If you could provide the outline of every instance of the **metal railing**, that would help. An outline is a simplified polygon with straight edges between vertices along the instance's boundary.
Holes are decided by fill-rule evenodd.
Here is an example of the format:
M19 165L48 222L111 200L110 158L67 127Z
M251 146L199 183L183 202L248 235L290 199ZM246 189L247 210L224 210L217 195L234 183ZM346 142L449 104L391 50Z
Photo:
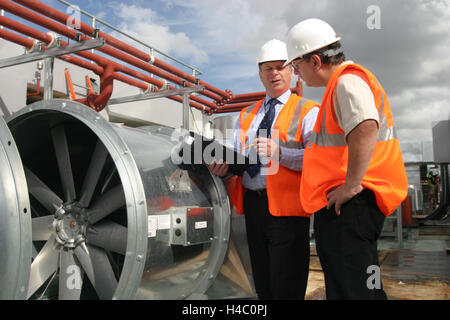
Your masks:
M196 75L202 73L198 69L161 52L149 45L133 37L103 21L95 16L64 0L58 0L67 9L65 13L37 0L15 0L19 5L9 1L2 0L0 6L3 10L49 30L69 39L66 43L58 37L62 49L73 40L79 42L85 39L103 39L109 44L95 50L100 51L101 55L86 51L74 53L81 58L68 55L57 56L61 59L73 64L93 71L106 79L110 72L114 79L142 89L145 93L155 87L159 89L177 89L177 86L185 87L204 86L204 90L196 94L192 92L189 96L189 105L209 114L234 111L238 111L264 97L266 92L257 92L249 94L234 95L230 90L221 90L197 78ZM10 18L0 16L0 24L23 35L5 30L0 30L0 37L21 45L29 49L33 48L36 42L50 45L55 37ZM95 100L96 107L100 110L107 105L105 101L110 97L113 82L108 82L108 87ZM109 30L109 28L129 42L135 42L144 48L138 49L134 46L107 34L102 30L94 27L99 23ZM170 60L191 70L192 75L158 58L153 56L154 53L163 55L164 60ZM183 102L182 98L178 96L169 96L172 100ZM91 19L91 25L80 20L86 20L86 16ZM198 95L205 96L213 101L206 100ZM103 68L107 65L108 74ZM80 100L81 104L88 101ZM94 50L93 46L87 50ZM169 86L168 81L174 84ZM115 58L124 63L117 62ZM113 58L107 58L103 54ZM151 50L149 54L146 49Z
M93 28L96 28L96 23L99 23L111 29L132 40L142 45L150 50L150 54L153 58L155 52L191 70L191 73L194 77L203 73L197 68L193 66L183 62L165 53L142 41L128 34L95 16L68 2L64 0L59 0L57 1L73 9L78 11L91 19L91 24Z

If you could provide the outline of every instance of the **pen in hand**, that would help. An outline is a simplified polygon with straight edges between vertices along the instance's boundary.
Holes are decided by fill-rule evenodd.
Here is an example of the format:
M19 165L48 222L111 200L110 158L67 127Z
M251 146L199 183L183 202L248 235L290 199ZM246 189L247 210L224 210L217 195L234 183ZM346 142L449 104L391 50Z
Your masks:
M253 143L247 146L242 148L242 150L245 150L257 144L255 143Z

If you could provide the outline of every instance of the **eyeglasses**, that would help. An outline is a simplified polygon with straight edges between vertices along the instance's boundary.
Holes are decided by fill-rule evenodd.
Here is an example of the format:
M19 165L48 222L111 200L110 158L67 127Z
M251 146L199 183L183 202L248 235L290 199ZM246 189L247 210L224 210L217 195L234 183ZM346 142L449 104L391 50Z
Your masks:
M294 70L298 70L298 67L301 62L304 61L304 58L296 58L298 59L294 59L291 64Z

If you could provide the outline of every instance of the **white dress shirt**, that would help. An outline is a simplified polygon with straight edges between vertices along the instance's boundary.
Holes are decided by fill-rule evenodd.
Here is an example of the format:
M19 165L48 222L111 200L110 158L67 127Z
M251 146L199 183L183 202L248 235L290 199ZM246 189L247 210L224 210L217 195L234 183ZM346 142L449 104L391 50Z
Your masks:
M301 171L303 158L304 149L299 149L283 147L280 147L282 155L279 163L283 166L295 171ZM268 108L267 103L271 98L267 94L263 104L263 105L258 111L248 131L247 145L251 145L257 137L257 130ZM319 106L312 108L303 119L302 124L302 133L304 141L304 145L306 145L310 137L319 111ZM247 172L244 172L242 179L242 183L247 189L254 190L265 189L267 184L266 175L261 174L261 172L252 178ZM239 117L235 125L234 136L234 149L237 151L242 153L246 156L250 156L252 152L256 154L256 148L253 147L243 150L239 140L240 130L240 121ZM291 91L288 90L277 98L279 102L275 106L275 115L272 126L272 130L280 112L291 96Z

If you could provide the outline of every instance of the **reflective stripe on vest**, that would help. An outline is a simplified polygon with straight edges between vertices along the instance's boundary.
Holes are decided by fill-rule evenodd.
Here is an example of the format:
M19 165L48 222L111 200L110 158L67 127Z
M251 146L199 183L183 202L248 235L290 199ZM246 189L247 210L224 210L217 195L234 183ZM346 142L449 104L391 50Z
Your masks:
M373 190L379 209L386 215L391 214L405 198L407 193L407 179L399 143L395 136L395 131L390 106L384 91L378 81L368 70L358 65L350 64L338 68L331 76L325 92L317 122L304 154L303 165L303 173L301 185L301 200L307 212L316 212L327 205L327 191L345 183L348 165L348 148L345 138L345 133L339 125L334 112L334 95L339 76L345 73L354 73L367 80L374 97L379 116L379 129L376 142L369 165L361 182L362 187Z
M285 141L278 139L276 141L279 145L285 147L289 148L304 149L304 143L296 141L297 132L302 123L299 123L301 114L303 107L309 101L313 103L313 105L319 105L315 102L313 102L302 97L297 104L294 114L290 122L289 128L287 131L287 141ZM243 110L243 115L240 117L241 121L241 129L246 133L249 129L253 120L252 118L250 122L248 117L251 112L255 110L255 115L260 109L254 110L258 105L262 106L264 99L254 104ZM245 146L247 137L245 133L245 137L241 136L240 144ZM278 118L274 125L277 126Z
M297 172L281 166L280 165L276 174L267 176L267 192L269 203L269 210L272 215L277 216L311 216L304 211L300 203L299 194L301 172ZM279 145L291 148L303 148L303 138L301 134L301 122L310 109L318 104L312 101L298 97L292 94L288 101L279 113L274 125L274 129L279 129ZM260 107L262 107L263 99L257 103L243 110L240 116L241 125L240 141L241 145L246 145L247 133L251 126ZM232 202L236 207L238 212L242 211L242 203L237 203L244 198L235 194ZM242 187L235 190L243 189Z
M258 102L250 106L246 109L245 108L243 118L245 119L248 115L258 104Z
M347 144L345 140L345 133L328 134L326 126L326 118L327 114L325 110L321 122L320 132L318 133L314 131L308 143L309 148L313 142L314 143L319 146L330 147L345 147ZM396 138L395 131L394 127L388 127L386 119L384 112L384 97L382 89L377 79L376 83L381 93L381 105L379 109L379 128L377 136L377 141L386 141L391 140ZM325 108L329 108L328 107L325 103Z
M288 148L299 149L304 149L305 146L303 142L304 141L298 142L296 140L298 130L301 130L301 125L300 119L303 108L308 101L306 98L302 97L298 103L296 108L287 133L288 141L277 140L277 142L280 146Z

